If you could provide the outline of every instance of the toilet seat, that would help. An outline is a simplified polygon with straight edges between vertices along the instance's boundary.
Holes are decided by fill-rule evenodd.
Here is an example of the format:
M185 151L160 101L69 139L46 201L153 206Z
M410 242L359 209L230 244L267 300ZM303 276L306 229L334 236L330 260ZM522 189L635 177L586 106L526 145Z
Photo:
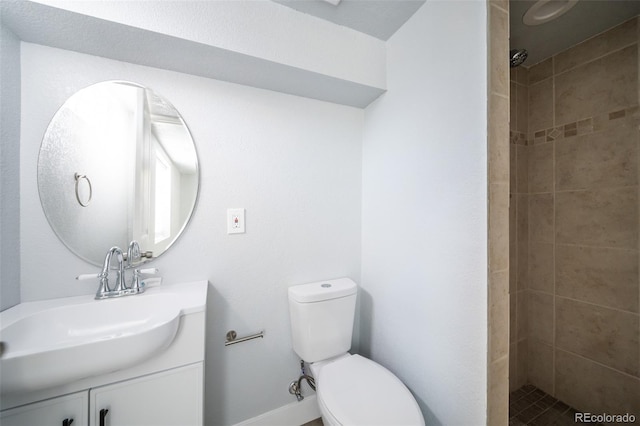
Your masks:
M416 401L405 385L392 373L381 365L358 355L353 355L336 360L325 365L320 369L318 377L318 390L317 394L319 405L327 411L327 416L339 424L352 426L363 425L424 425L423 417Z

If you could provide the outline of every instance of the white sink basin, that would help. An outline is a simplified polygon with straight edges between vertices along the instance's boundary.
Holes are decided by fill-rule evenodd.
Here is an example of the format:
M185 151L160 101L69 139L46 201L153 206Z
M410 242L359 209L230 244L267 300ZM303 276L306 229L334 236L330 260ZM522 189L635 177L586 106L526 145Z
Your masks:
M189 294L190 284L151 288L142 294L107 300L93 300L92 295L21 304L0 314L0 339L3 343L4 349L0 361L0 389L2 395L24 393L66 384L84 378L104 374L142 363L168 347L175 337L182 314L198 305L193 294Z

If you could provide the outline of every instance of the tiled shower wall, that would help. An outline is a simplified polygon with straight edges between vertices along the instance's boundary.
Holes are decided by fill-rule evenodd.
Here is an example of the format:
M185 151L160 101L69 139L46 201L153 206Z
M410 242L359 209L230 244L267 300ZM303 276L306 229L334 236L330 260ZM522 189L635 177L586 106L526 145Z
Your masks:
M513 390L527 381L581 411L640 414L640 320L638 159L639 155L638 62L638 22L636 18L527 69L519 68L512 73L511 90L511 266L511 344L510 386Z
M489 35L488 58L490 66L488 73L488 188L489 201L488 224L488 250L489 254L488 295L488 336L487 425L508 425L508 387L509 347L508 343L509 305L508 291L509 265L508 247L509 243L509 212L508 208L509 192L509 129L507 124L509 111L509 77L508 63L505 59L508 53L509 15L509 3L505 0L492 0L487 2Z
M518 389L527 382L527 302L528 248L528 184L527 180L528 168L528 148L526 143L528 126L528 71L525 67L511 68L510 95L510 212L510 275L509 282L510 304L510 366L509 370L510 384L510 392Z

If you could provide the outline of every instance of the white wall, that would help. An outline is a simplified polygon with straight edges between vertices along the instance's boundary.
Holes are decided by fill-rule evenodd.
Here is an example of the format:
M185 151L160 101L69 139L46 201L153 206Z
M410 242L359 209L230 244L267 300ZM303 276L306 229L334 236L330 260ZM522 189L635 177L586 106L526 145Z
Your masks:
M19 173L20 166L19 157L20 125L20 40L0 22L0 311L20 302L19 235L20 212L19 207L19 192L20 188Z
M76 90L99 81L122 78L144 84L168 99L179 110L194 137L200 161L201 187L195 214L183 235L168 252L151 264L161 269L166 284L205 278L211 282L208 311L205 420L208 425L237 423L296 400L288 393L288 383L299 375L297 358L291 349L286 290L289 285L342 276L360 277L360 206L363 110L46 47L22 43L21 201L22 301L94 293L98 283L74 281L74 275L97 270L70 253L54 236L39 205L36 177L36 165L41 138L56 109ZM226 235L226 208L246 207L247 234ZM264 329L266 338L224 348L224 333L233 328L241 335Z
M486 99L486 4L478 1L429 1L388 41L388 92L366 109L363 153L362 248L361 351L397 373L418 398L428 424L467 425L483 424L486 417L487 286Z

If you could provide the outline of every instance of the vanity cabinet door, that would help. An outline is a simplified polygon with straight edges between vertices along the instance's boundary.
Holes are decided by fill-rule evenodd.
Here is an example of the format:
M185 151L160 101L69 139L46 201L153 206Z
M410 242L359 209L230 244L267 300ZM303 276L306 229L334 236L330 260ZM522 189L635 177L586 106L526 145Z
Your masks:
M203 426L203 362L188 366L174 369L93 389L90 390L90 406L91 426Z
M47 400L3 411L0 414L0 425L6 426L88 426L88 392L84 391Z

